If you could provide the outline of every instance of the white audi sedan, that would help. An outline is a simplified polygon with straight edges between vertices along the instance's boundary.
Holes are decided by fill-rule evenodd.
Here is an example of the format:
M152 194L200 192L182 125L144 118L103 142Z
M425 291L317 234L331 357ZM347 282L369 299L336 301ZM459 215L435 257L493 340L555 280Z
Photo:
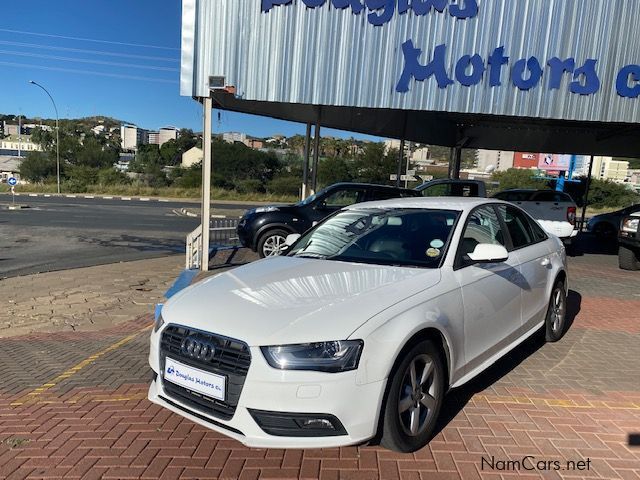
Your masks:
M548 341L560 340L565 328L567 274L565 250L560 240L548 234L526 213L515 205L495 200L463 198L422 198L363 203L342 209L302 236L289 236L287 256L269 258L221 273L180 292L164 306L152 332L149 361L154 373L148 399L191 420L254 447L305 448L362 444L375 437L386 447L401 452L412 452L428 444L447 391L468 382L534 333L542 330Z

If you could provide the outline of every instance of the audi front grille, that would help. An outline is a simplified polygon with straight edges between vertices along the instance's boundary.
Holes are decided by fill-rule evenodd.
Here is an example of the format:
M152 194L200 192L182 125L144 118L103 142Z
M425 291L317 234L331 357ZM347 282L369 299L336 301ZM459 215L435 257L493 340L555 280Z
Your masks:
M163 374L163 388L167 395L199 412L224 420L230 420L234 415L251 361L249 346L243 342L218 335L180 326L170 325L163 331L160 344L160 353L161 373L165 368L165 360L168 356L189 366L219 375L227 376L226 395L226 401L221 401L164 380Z

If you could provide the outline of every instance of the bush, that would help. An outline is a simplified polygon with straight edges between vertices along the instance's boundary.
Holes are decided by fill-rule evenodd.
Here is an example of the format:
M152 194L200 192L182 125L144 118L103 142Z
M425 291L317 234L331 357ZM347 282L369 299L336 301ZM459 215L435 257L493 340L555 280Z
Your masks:
M265 193L265 188L263 184L258 180L246 179L248 180L242 180L238 182L235 187L235 190L240 193Z
M108 169L103 169L98 172L97 180L99 185L127 185L131 183L129 177L125 174L113 168L106 168Z
M63 192L76 193L86 193L88 189L88 185L77 179L68 179L63 182L61 187Z
M268 184L267 188L267 192L271 194L282 195L286 195L299 196L300 194L301 183L302 183L300 178L296 176L287 176L285 177L278 177L274 179Z

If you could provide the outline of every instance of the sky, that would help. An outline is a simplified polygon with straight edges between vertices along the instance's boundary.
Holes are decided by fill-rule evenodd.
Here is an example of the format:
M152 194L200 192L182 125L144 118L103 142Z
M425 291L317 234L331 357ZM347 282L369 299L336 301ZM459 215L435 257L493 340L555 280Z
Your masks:
M44 92L28 82L32 80L44 86L54 98L61 118L75 118L98 115L109 116L153 130L167 125L202 131L202 107L189 97L179 96L179 77L181 10L181 0L32 0L3 2L0 18L0 113L23 115L28 117L55 118L55 113L51 102ZM260 137L282 134L288 136L305 133L305 125L236 113L215 111L213 127L214 132L237 131ZM363 138L371 137L325 129L322 135Z

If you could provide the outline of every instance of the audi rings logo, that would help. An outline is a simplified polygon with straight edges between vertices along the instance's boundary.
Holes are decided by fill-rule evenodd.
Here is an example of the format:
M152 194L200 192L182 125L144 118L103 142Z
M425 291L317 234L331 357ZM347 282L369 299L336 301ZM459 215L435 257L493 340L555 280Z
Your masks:
M215 346L207 341L193 337L188 337L181 343L181 351L183 355L202 361L211 361L215 352Z

